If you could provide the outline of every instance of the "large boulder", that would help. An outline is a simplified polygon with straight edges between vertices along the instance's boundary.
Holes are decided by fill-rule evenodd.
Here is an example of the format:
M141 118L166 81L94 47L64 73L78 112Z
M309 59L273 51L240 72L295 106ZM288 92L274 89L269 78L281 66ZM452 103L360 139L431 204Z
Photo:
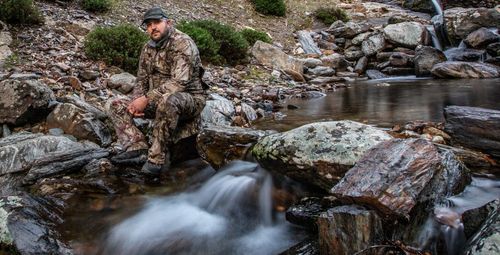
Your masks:
M500 40L500 36L492 31L486 28L483 27L469 34L464 40L464 42L468 45L473 48L484 48L487 46L492 43L499 42Z
M266 168L272 171L276 171L302 182L327 190L340 180L348 169L352 167L365 152L374 145L391 138L388 134L381 130L361 123L350 121L333 121L309 124L289 131L264 137L255 145L252 151L256 159Z
M261 41L257 41L254 45L251 50L252 55L259 63L272 68L279 69L285 71L292 71L298 74L303 75L303 62L295 58L288 55L281 50L277 47L267 43Z
M268 131L254 130L246 128L223 126L209 126L201 131L197 138L197 147L201 157L209 163L213 167L217 169L223 166L233 160L242 159L246 156L248 149L261 138L274 132Z
M111 133L104 123L98 119L92 112L89 112L73 104L68 103L64 103L59 105L47 116L47 124L48 128L61 128L66 134L70 134L79 139L92 141L102 146L106 146L110 145L112 141L111 137Z
M0 82L0 123L4 123L16 125L22 125L30 121L34 121L42 119L48 113L49 103L55 100L55 96L51 89L41 82L36 80L27 80L21 81L12 79L8 79Z
M500 111L496 110L473 107L457 106L449 106L444 109L445 122L445 131L451 136L454 143L485 152L497 158L500 158Z
M487 51L483 50L468 48L462 48L456 47L458 48L454 48L448 49L444 52L446 56L448 61L459 61L472 62L476 62L481 61L486 58L486 52Z
M367 56L371 56L381 51L385 48L385 40L383 34L376 34L371 36L367 39L362 42L362 52Z
M413 49L419 45L427 45L429 39L429 35L425 26L419 23L415 22L404 22L400 23L387 25L384 29L384 34L386 39L391 42L401 46Z
M426 76L430 76L431 74L432 67L437 64L448 60L443 52L433 47L427 46L418 46L416 49L414 61L415 73L418 77Z
M494 65L486 63L465 62L459 61L449 61L436 64L431 70L432 75L439 78L495 78L500 77L500 68Z
M232 122L232 118L235 116L236 110L234 104L229 100L219 95L215 94L210 94L205 106L201 113L201 120L202 126L231 126Z
M302 48L306 54L321 54L321 51L311 36L311 32L302 30L297 32L297 35Z
M122 93L126 94L130 93L133 89L136 83L136 77L130 73L124 72L125 73L116 74L111 76L107 82L107 85L109 88L116 89Z
M498 43L493 43L487 46L486 50L488 53L489 54L494 57L500 56L500 42L496 42Z
M62 223L62 208L56 203L46 199L33 197L29 195L24 195L20 196L8 196L0 197L0 246L13 250L21 254L73 254L69 246L61 241L60 234L55 228L56 225Z
M500 27L500 12L494 8L489 9L485 8L462 8L458 7L445 10L444 15L446 27L446 31L449 39L457 44L468 35L472 32L482 27Z

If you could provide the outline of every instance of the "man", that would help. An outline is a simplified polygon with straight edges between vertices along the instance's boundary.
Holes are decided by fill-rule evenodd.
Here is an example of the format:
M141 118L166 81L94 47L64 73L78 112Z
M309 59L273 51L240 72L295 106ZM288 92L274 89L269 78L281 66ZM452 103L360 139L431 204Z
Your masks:
M202 87L201 76L202 69L198 50L194 42L190 37L174 28L173 23L159 6L147 10L142 21L151 40L143 47L140 58L136 84L134 88L132 99L128 98L112 99L107 104L107 110L114 124L118 140L124 152L114 157L116 161L138 157L148 149L148 145L144 136L141 132L133 123L133 117L153 117L147 115L154 115L152 138L152 144L147 153L147 160L141 170L148 174L157 175L169 165L169 156L168 147L179 123L192 120L199 116L205 104L205 94Z

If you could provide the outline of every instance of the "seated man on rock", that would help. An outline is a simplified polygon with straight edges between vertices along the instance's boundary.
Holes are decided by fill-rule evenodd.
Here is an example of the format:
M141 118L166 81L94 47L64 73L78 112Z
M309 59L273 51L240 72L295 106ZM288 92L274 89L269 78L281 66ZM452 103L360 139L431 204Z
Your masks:
M169 166L169 153L168 149L173 133L177 129L180 122L197 118L205 105L205 93L203 89L201 80L202 68L198 50L193 40L187 35L175 29L172 20L168 18L161 8L155 7L146 11L143 21L150 39L143 48L141 53L136 83L132 98L114 98L108 101L106 109L114 125L118 141L124 151L113 158L117 162L147 154L147 160L141 170L147 174L157 175ZM133 123L133 117L149 117L154 118L152 136L152 144L149 149L144 135Z

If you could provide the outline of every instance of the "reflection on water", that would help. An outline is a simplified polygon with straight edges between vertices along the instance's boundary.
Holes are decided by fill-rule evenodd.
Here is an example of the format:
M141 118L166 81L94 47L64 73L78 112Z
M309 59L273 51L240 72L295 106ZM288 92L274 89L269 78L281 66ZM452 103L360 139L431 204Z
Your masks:
M353 83L350 88L345 89L329 94L325 97L311 100L291 99L285 102L285 106L291 104L300 107L295 110L281 110L287 116L281 120L262 120L255 124L259 128L271 128L282 131L291 129L308 123L329 120L353 120L383 127L390 127L396 124L414 120L433 121L438 122L443 121L443 108L448 105L455 105L481 107L500 110L500 79L463 80L409 79L405 80L399 79L375 80Z

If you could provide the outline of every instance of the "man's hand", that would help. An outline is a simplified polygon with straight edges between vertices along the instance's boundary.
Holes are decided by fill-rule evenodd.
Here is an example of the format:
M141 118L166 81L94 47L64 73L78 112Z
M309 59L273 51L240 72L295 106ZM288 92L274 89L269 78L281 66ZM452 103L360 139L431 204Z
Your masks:
M127 108L129 113L133 115L135 117L140 117L144 116L144 109L145 109L147 105L149 100L144 96L143 96L134 100L129 104Z

